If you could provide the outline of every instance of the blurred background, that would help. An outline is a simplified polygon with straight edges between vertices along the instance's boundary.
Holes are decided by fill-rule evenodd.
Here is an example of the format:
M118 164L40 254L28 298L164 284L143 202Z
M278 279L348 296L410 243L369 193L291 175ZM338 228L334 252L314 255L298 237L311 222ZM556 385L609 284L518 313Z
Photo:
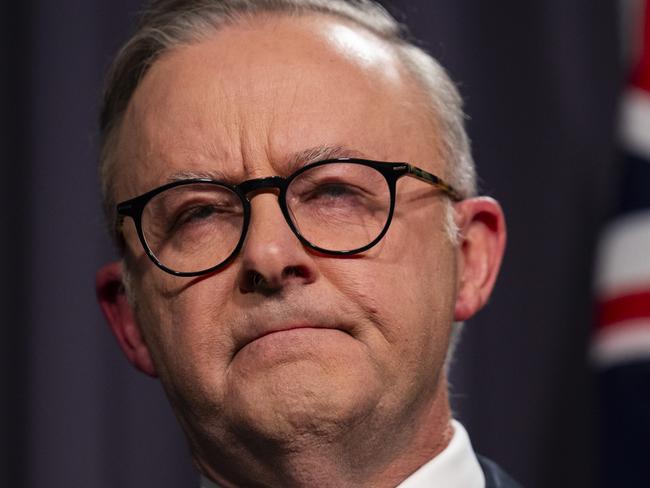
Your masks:
M466 425L477 451L495 460L527 487L650 486L647 462L650 458L650 258L638 254L650 250L649 216L650 164L642 161L643 134L650 134L650 119L631 110L632 137L621 137L629 84L650 91L649 74L641 75L642 57L644 1L547 0L543 1L412 0L383 2L447 68L465 96L469 130L483 190L502 202L510 230L505 263L493 299L483 312L467 324L452 372L452 398L455 414ZM3 0L0 12L2 65L0 77L1 247L3 278L0 282L0 393L0 487L173 487L197 485L185 442L158 383L134 371L123 358L100 313L94 294L94 270L114 256L103 224L98 191L96 131L102 79L112 55L127 38L143 2L136 0ZM636 245L616 236L621 229L636 236Z

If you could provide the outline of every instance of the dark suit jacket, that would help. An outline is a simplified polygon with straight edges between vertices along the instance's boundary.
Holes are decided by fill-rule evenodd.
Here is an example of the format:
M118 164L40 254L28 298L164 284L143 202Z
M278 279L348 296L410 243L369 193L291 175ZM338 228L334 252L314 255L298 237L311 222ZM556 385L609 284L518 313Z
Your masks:
M484 457L477 455L480 464L485 476L486 482L485 488L522 488L520 484L515 481L509 476L494 462Z

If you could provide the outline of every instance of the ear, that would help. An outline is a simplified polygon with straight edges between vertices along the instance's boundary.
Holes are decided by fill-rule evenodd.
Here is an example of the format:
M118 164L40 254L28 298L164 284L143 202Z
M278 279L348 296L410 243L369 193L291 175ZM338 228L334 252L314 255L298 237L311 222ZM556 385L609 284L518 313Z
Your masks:
M501 263L506 241L506 232L504 215L500 206L494 199L486 197L479 197L465 200L456 204L456 210L459 220L460 241L459 246L459 274L458 291L455 309L455 321L463 321L471 317L483 307L488 300L493 288Z
M137 368L146 374L153 377L157 376L147 345L144 341L136 322L132 307L127 298L123 281L123 271L121 262L112 262L100 268L96 275L96 293L98 301L111 329L128 360Z

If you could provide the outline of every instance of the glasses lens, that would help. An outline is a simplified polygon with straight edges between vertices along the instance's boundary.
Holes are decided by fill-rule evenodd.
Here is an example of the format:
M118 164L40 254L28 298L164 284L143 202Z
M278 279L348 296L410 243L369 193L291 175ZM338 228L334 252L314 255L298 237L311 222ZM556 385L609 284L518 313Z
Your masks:
M244 214L243 204L239 196L229 188L217 184L197 183L173 187L159 194L150 200L144 209L142 219L142 228L147 245L157 259L166 267L176 272L191 273L202 271L220 264L227 259L237 246L243 230Z
M389 186L383 175L371 167L360 164L344 162L336 162L314 167L302 173L293 180L287 190L287 205L295 226L303 237L313 245L322 249L333 251L352 251L366 246L375 240L383 230L388 218L391 201Z

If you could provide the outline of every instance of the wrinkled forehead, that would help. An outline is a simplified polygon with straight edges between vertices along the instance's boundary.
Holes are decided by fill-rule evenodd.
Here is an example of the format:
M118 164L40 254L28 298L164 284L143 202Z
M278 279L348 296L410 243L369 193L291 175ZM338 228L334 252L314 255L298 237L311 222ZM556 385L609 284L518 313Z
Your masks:
M129 198L167 181L171 173L211 170L228 174L235 180L281 172L283 162L294 159L296 153L318 147L347 147L359 155L382 160L403 160L409 157L406 150L417 142L432 154L435 145L428 117L412 81L391 45L365 29L349 22L323 15L275 16L253 18L224 27L196 43L172 49L155 62L136 90L129 104L119 133L116 199Z

